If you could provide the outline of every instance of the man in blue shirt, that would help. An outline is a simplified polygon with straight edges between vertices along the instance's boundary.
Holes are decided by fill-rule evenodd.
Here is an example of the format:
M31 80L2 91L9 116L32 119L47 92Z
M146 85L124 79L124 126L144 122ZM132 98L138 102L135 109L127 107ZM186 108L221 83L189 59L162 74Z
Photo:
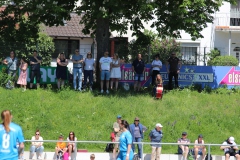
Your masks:
M18 125L12 122L11 123L12 116L10 111L8 110L4 110L3 112L2 110L1 117L3 122L4 123L0 124L0 143L1 141L0 150L0 159L3 160L18 160L18 152L17 143L19 143L19 147L22 148L24 148L24 139L21 127Z
M140 120L137 116L134 120L134 123L130 125L129 129L132 136L133 142L141 142L144 137L144 132L148 129L140 123L139 122ZM142 146L141 144L137 144L138 148L138 155L141 160L142 154ZM135 146L136 145L132 144L132 149L134 153L135 147Z
M157 123L155 129L152 130L149 135L150 141L153 143L160 143L158 144L151 144L152 148L151 160L160 160L161 148L161 143L160 145L163 136L162 129L163 126L159 123Z
M72 57L71 59L73 63L73 86L75 90L81 91L82 87L82 67L84 60L83 61L83 57L84 56L80 55L78 48L77 50L76 48L75 53ZM76 83L77 77L78 75L78 88L77 85L77 81Z

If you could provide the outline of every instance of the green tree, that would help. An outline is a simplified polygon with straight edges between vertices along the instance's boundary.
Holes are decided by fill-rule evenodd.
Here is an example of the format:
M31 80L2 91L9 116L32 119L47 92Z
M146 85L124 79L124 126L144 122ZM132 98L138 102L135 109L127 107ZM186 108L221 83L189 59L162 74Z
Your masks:
M110 31L119 31L120 33L126 33L129 24L132 31L133 31L133 35L141 35L141 30L144 29L143 22L153 21L150 27L155 27L160 37L180 37L180 30L184 30L191 35L193 40L194 39L202 37L201 32L207 25L207 23L212 23L213 19L213 13L218 10L224 1L227 2L235 3L236 0L216 0L212 1L200 0L131 0L82 0L80 6L76 7L75 5L78 0L67 0L69 1L61 0L40 0L42 1L34 0L14 0L15 5L9 5L5 11L0 14L0 19L6 19L8 14L14 13L14 18L8 19L12 21L18 21L20 16L27 13L30 21L37 23L43 23L50 26L57 25L63 25L63 19L67 20L70 19L70 12L76 12L83 15L81 23L85 23L84 33L89 34L89 33L96 37L97 47L98 59L102 56L104 51L108 50L109 46L109 41ZM2 22L0 28L3 28Z
M238 66L239 62L238 61L235 57L231 56L221 56L220 51L216 48L212 50L211 49L210 53L207 54L209 57L208 63L207 61L208 66Z

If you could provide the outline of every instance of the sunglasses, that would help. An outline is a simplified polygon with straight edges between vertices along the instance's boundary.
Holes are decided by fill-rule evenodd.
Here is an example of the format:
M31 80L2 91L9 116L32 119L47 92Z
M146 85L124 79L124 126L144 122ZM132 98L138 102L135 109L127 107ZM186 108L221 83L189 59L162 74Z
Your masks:
M39 135L41 134L37 134L35 135Z

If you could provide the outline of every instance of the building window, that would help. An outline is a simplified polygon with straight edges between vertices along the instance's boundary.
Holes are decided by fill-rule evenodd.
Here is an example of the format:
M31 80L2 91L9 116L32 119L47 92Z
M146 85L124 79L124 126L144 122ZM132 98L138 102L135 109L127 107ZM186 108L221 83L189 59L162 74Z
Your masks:
M75 53L75 49L79 49L79 40L64 40L54 39L55 49L55 51L53 55L52 54L52 58L56 58L58 55L58 54L63 52L65 54L66 58L69 58L70 55Z
M182 61L183 64L190 65L196 65L197 63L196 58L197 60L197 47L181 47Z

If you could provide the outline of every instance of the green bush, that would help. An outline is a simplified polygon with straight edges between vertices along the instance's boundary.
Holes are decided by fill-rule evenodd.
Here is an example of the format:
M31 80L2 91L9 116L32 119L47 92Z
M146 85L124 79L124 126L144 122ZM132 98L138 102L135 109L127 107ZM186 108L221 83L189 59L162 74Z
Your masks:
M235 57L231 56L218 56L212 60L208 61L208 65L211 66L238 66L238 62L239 63L237 59Z

